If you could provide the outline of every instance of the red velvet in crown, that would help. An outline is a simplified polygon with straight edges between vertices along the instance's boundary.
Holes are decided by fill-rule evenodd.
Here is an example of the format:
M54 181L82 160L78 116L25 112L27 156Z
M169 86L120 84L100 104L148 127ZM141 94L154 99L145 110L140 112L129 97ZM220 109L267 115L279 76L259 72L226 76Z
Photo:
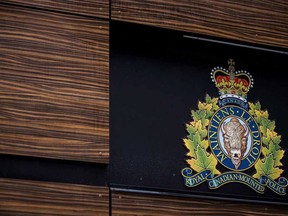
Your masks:
M222 68L217 67L213 69L211 74L212 76L212 81L215 82L216 87L220 90L219 91L220 95L235 95L239 96L243 98L247 98L247 94L251 87L253 87L253 80L250 74L245 71L238 71L234 73L233 71L228 71Z

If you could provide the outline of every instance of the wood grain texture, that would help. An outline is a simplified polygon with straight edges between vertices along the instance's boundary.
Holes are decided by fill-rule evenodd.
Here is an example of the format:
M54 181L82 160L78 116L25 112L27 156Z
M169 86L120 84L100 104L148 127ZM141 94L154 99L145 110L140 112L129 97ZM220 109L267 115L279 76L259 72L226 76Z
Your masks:
M109 18L109 0L68 0L70 1L64 0L28 0L30 1L24 0L4 0L0 2L2 2L16 4L26 6L30 6L39 8L65 12L73 13L82 15L93 16L101 18Z
M256 0L252 1L248 0L237 1L229 0L220 0L216 1L210 0L183 0L179 1L171 0L151 0L147 1L137 0L112 0L112 19L150 25L200 34L212 36L239 41L268 45L288 48L288 4L286 0L276 0L272 2L267 0Z
M30 156L107 163L109 159L109 86L108 58L109 46L108 42L109 26L108 22L100 20L49 12L0 5L0 135L0 154L26 155Z
M42 182L10 179L0 179L0 215L6 216L10 215L17 216L15 215L28 216L37 215L41 216L48 215L58 216L62 215L73 216L109 216L109 191L108 187L89 186L69 184L59 183Z
M212 215L231 216L231 215L236 216L285 216L288 214L288 206L269 205L227 201L219 201L204 199L189 198L143 194L142 193L122 192L112 190L112 216L143 216L141 215L149 216L189 216L193 215L202 216Z

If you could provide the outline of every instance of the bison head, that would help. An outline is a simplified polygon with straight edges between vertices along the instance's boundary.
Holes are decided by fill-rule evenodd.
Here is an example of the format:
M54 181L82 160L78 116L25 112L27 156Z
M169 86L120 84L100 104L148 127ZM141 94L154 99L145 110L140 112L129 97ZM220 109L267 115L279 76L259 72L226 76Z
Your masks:
M249 131L248 127L247 129L241 124L237 118L231 118L229 122L225 123L222 124L221 128L224 142L224 146L230 157L232 162L237 170L241 163L241 161L247 148L247 143Z

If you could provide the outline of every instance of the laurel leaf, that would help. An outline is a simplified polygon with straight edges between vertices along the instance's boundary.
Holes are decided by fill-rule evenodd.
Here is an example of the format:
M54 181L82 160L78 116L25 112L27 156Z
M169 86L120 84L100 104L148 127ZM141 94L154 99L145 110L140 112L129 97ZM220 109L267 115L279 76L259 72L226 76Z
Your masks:
M216 168L217 163L217 159L211 154L207 153L199 144L196 151L196 158L192 158L192 159L187 161L191 168L197 172L201 172L203 170L207 169L211 171L213 175L220 174L221 174Z
M269 177L274 180L280 177L283 172L283 170L279 168L275 167L275 162L272 155L270 154L269 156L264 158L264 161L260 160L257 161L255 165L256 172L253 176L254 178L258 178L259 179L264 175Z

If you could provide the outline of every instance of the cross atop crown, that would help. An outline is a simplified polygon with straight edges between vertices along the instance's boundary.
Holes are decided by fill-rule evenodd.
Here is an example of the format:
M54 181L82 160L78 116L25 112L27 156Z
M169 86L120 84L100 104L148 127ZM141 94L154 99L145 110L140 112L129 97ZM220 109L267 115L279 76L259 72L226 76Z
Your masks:
M228 70L224 68L220 67L216 67L212 69L211 76L212 80L215 84L219 91L220 99L227 98L236 98L243 101L247 104L247 94L249 91L251 87L252 89L254 82L252 76L246 71L241 70L239 71L235 71L235 63L233 59L229 59L228 62Z

